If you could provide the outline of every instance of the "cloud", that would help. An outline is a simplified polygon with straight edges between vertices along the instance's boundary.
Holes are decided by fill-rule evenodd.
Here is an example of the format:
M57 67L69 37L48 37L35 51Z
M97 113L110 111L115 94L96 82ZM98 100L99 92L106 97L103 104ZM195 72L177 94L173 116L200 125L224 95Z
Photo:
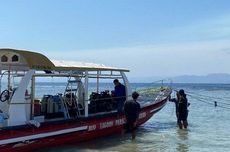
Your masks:
M177 27L166 30L165 35L172 39L172 41L198 41L217 40L219 40L230 39L230 22L229 17L230 19L230 14L226 14L219 16L215 16L211 18L205 18L202 20L194 21L187 25L181 26L177 26Z
M167 29L162 34L156 44L134 46L87 50L70 50L59 53L47 53L54 59L83 61L90 62L99 63L111 66L127 68L131 70L131 76L174 76L187 74L198 75L203 75L211 73L229 73L230 61L229 63L230 51L230 46L229 42L230 38L230 15L223 15L215 18L198 21L186 26Z
M222 50L219 50L225 53L230 54L230 47L226 48L228 47L224 48L220 49Z
M68 53L51 53L47 55L54 59L69 60L74 60L81 61L98 63L103 64L110 66L120 67L127 68L131 70L132 76L173 76L187 74L192 74L201 75L211 73L229 73L229 69L230 65L229 60L230 54L226 54L224 50L227 48L230 48L230 45L227 40L218 41L214 39L213 41L195 42L188 42L181 44L175 43L171 43L158 45L136 46L132 47L116 48L111 48L99 50L72 51L65 51Z

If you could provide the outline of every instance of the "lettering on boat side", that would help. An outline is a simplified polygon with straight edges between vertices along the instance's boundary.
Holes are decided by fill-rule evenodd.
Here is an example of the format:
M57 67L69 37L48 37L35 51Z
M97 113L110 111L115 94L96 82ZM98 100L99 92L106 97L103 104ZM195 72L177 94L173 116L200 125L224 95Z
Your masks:
M88 131L91 131L96 130L96 125L92 125L88 126Z
M100 129L108 128L113 126L114 124L114 122L112 121L106 121L108 122L104 122L100 123Z
M120 118L122 119L116 119L115 121L111 121L101 122L100 125L100 129L103 129L115 126L119 126L125 124L125 118ZM88 127L88 131L93 131L97 129L98 128L96 124L92 125L89 125Z
M139 119L143 119L142 118L146 117L146 112L143 112L139 114Z
M119 119L115 120L115 124L116 126L123 125L125 123L125 119L123 118L121 119Z

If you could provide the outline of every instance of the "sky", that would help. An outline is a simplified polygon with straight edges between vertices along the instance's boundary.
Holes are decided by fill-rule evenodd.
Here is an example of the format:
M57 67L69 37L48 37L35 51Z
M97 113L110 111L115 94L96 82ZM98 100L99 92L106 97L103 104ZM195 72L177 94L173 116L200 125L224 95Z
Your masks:
M0 48L8 48L21 49L39 52L54 60L71 60L89 62L130 69L129 77L170 77L182 75L206 75L212 73L230 73L230 0L6 0L8 1L0 0Z

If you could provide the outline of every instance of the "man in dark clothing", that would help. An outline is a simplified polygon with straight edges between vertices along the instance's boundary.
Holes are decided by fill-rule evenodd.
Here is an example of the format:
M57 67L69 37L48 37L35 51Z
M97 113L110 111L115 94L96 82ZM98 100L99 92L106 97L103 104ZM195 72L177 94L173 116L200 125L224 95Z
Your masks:
M175 110L177 119L177 123L179 126L179 118L178 120L179 116L179 112L178 110L179 102L179 92L176 92L176 96L178 97L174 98L171 98L171 96L169 96L169 100L170 102L174 102L175 104Z
M114 94L115 100L117 103L117 109L119 114L123 113L123 109L124 103L126 99L126 90L124 85L120 83L118 79L115 79L113 82L115 86Z
M187 110L188 105L188 101L183 89L179 90L179 95L178 110L179 114L178 118L180 130L181 129L184 127L186 129L188 125L187 119L188 113L188 108Z
M139 96L140 95L136 92L133 92L132 95L133 100L127 101L125 102L124 107L124 111L126 118L126 122L125 127L127 131L132 131L132 139L135 139L135 132L136 122L139 116L140 109L140 105L137 101L137 99Z

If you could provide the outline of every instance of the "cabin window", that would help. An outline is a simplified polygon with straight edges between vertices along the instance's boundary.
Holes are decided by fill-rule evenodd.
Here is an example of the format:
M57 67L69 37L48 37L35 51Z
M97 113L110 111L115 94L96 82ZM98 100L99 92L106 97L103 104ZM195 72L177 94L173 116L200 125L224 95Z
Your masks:
M8 61L8 57L5 55L4 54L1 58L1 62L7 62Z
M16 55L15 54L12 58L12 62L18 62L19 61L19 57Z

